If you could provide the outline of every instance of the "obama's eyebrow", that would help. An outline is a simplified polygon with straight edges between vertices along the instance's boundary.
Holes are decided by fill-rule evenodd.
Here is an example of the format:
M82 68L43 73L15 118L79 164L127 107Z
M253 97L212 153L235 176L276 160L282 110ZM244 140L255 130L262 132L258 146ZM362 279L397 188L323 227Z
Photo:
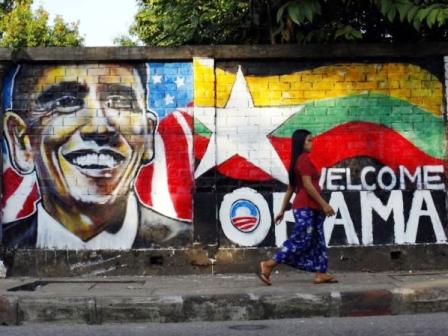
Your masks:
M50 87L42 92L36 99L39 104L43 104L57 100L59 98L69 95L75 96L79 98L84 98L87 94L89 90L87 85L74 81L64 81Z

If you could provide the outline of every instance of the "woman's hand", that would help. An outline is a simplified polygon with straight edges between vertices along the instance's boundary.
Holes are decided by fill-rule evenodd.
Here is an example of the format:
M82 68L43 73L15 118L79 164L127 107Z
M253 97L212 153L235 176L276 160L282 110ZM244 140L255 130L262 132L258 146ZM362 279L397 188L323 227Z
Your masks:
M335 215L335 213L332 207L331 207L328 203L323 206L323 211L327 217L329 217Z
M284 216L284 211L279 212L277 215L276 215L274 219L274 223L275 225L279 224L282 220Z

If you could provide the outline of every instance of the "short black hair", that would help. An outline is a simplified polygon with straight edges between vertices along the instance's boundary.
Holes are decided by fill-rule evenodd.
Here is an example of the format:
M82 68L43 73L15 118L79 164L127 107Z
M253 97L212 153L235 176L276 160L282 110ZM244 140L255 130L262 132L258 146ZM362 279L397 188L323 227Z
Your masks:
M26 120L28 115L42 90L36 87L37 84L44 71L53 67L64 66L64 64L20 64L14 79L12 93L12 104L11 109L25 120ZM147 81L147 68L145 63L115 63L93 64L85 63L87 64L65 64L68 66L74 65L81 66L107 66L128 67L136 70L140 78L143 87L142 88L145 95L145 103L147 93L146 89Z

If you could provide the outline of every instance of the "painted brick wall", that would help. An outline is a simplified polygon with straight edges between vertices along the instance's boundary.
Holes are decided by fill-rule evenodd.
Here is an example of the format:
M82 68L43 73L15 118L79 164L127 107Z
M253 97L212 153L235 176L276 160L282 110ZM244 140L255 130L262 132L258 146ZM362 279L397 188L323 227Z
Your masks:
M195 212L200 212L211 196L205 186L213 184L218 219L215 233L221 245L266 246L281 245L294 226L291 210L277 227L272 225L274 215L279 211L288 177L287 172L290 162L290 138L294 130L301 128L310 130L315 136L312 159L321 172L321 185L325 197L337 211L337 216L325 220L325 232L328 245L369 245L435 243L446 243L445 174L445 144L443 71L441 62L415 60L406 62L365 60L361 62L324 63L320 62L219 62L215 65L216 83L216 101L211 91L209 102L204 99L195 107L202 112L195 115L195 154L199 163L195 172L196 184L202 187L204 194L196 195ZM207 106L216 106L216 110L210 109L209 115L215 113L214 119L205 118ZM203 90L201 81L195 81L195 89ZM212 65L204 65L200 71L207 72ZM204 223L212 220L214 213L210 213Z
M8 66L3 79L3 154L2 205L3 245L10 248L89 249L116 249L188 247L195 243L248 247L280 246L294 225L290 210L279 225L273 226L272 219L279 209L287 185L292 132L300 127L310 130L315 137L311 158L320 172L323 195L338 212L324 223L327 242L329 246L446 243L445 98L446 64L442 58L388 59L382 58L339 60L246 60L238 62L199 57L183 61L154 61L102 63L26 63Z

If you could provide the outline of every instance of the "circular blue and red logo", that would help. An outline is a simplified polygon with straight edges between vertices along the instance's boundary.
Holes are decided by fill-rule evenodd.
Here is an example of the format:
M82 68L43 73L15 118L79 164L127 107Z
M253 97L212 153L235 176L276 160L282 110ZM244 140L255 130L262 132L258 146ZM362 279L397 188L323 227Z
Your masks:
M248 233L254 231L258 226L260 222L260 212L257 206L253 202L243 199L235 201L231 206L230 211L230 219L233 226L238 230L244 233Z

